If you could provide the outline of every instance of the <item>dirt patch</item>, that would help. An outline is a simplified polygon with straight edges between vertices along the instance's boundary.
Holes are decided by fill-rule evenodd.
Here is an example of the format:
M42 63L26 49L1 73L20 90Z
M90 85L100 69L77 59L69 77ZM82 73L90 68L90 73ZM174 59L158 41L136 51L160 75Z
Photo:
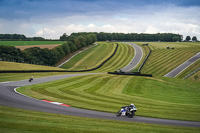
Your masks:
M19 50L23 50L27 48L36 47L40 47L41 49L45 48L52 49L56 47L57 46L62 45L60 44L48 44L50 45L46 44L48 45L35 45L21 46L16 46L14 47L21 49Z

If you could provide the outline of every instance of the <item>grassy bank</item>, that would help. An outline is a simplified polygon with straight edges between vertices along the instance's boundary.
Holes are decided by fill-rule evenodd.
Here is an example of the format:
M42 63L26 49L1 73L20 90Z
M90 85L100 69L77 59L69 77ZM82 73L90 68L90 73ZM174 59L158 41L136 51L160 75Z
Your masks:
M32 76L34 76L34 78L38 78L50 76L60 75L69 74L66 72L42 72L44 73L40 72L41 73L36 72L38 73L0 73L0 82L13 81L26 80L26 78L28 82L28 79Z
M47 66L37 65L22 63L8 62L4 61L0 61L0 70L65 70L60 68Z
M199 42L195 43L189 42L150 42L149 44L150 46L153 50L149 58L142 69L141 73L147 73L152 74L155 76L163 76L181 64L193 56L200 51L200 44ZM143 44L142 42L138 42L135 44ZM168 47L169 45L170 49L166 49L167 45ZM192 69L188 71L188 72L192 72ZM171 49L173 46L174 48L175 49ZM198 66L200 67L199 63Z
M122 106L127 104L133 103L137 106L138 110L137 115L142 116L162 118L171 119L190 120L195 121L200 121L200 101L199 97L200 85L199 83L186 80L175 79L167 78L159 78L161 79L145 77L123 76L110 75L104 74L106 75L90 75L70 78L57 81L24 87L17 90L24 94L40 99L45 99L64 103L69 104L75 107L84 108L95 110L110 112L116 112Z
M119 132L128 133L132 132L137 133L161 132L166 133L170 132L173 133L179 132L184 133L190 132L191 133L195 133L199 132L199 128L192 128L169 126L156 125L152 124L147 124L132 122L125 122L108 120L98 119L85 118L77 117L62 115L46 113L31 111L24 110L0 106L0 132L5 133L19 133L24 132L35 133L33 132L42 133L64 133L69 132L80 133L84 132L91 133L89 132L114 133Z
M99 42L98 45L85 51L84 51L81 53L72 58L71 60L63 65L62 68L70 70L81 70L90 69L98 66L99 65L110 56L111 56L115 49L116 48L116 44L103 42Z
M73 58L68 62L61 67L67 69L72 70L78 70L82 69L82 70L96 67L97 66L102 62L108 58L114 52L116 45L111 43L101 42L103 43L99 43L99 46L94 47L79 54ZM115 71L124 67L131 61L134 56L134 51L133 47L126 44L120 43L118 43L119 45L118 49L115 55L107 62L100 68L94 71L95 72L102 72Z
M199 68L200 68L200 60L199 60L187 68L181 73L176 77L180 78L184 78L185 76ZM194 78L194 80L195 80L195 79Z
M131 46L127 44L122 43L118 43L119 45L118 49L115 55L107 62L100 68L94 71L95 72L104 72L115 71L119 69L123 68L130 63L132 59L134 56L134 48Z

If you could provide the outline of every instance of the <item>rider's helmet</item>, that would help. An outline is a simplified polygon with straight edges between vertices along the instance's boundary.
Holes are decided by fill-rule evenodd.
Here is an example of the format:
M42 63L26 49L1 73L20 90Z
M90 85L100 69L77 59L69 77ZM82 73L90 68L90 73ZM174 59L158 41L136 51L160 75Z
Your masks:
M134 106L136 106L132 103L129 105Z

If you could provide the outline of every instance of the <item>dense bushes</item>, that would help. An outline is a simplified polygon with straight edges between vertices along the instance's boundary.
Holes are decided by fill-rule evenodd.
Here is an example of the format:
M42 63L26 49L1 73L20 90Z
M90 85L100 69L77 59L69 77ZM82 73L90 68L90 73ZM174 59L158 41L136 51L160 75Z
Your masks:
M13 46L7 46L1 45L0 48L0 60L4 61L21 62L33 64L44 65L53 66L55 63L66 55L82 47L93 44L96 40L96 36L93 34L86 34L88 35L73 36L73 35L69 37L69 41L66 43L56 47L55 48L51 50L46 48L44 49L42 49L38 47L28 48L23 51Z
M143 33L139 34L135 33L126 33L128 34L122 33L106 33L102 32L98 33L97 32L93 32L94 35L96 35L98 41L104 41L108 40L110 41L114 40L123 41L158 41L171 42L182 41L183 37L182 35L170 33L165 33L149 34ZM77 36L89 34L91 34L92 33L81 32L79 33L72 33L72 35Z
M26 35L20 34L0 34L0 41L44 41L48 39L44 39L43 37L31 37L33 38L29 37L24 36Z

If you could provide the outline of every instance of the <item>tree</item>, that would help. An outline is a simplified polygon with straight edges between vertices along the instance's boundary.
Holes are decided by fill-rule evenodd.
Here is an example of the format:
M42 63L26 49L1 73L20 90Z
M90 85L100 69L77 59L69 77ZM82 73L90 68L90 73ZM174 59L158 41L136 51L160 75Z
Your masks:
M95 34L89 34L90 38L92 39L92 43L96 42L97 40L97 38ZM107 40L106 38L105 40Z
M78 36L78 38L80 42L80 46L83 47L87 45L86 42L87 44L86 40L87 41L86 37L82 35L80 36Z
M65 53L65 55L69 54L71 51L69 46L68 43L66 43L62 45L63 49L63 50Z
M186 38L186 41L190 41L191 39L190 35L189 37L188 35Z
M63 41L67 41L69 36L65 33L61 36L60 35L60 40Z
M179 41L179 37L177 36L173 36L172 39L173 42L175 42Z
M193 36L192 39L192 41L197 41L197 37L195 36Z
M91 37L88 35L86 35L87 42L86 40L87 45L88 45L92 44L92 40L93 41Z
M69 44L70 49L72 52L76 50L77 50L77 48L75 44L71 41L68 41L68 46Z

